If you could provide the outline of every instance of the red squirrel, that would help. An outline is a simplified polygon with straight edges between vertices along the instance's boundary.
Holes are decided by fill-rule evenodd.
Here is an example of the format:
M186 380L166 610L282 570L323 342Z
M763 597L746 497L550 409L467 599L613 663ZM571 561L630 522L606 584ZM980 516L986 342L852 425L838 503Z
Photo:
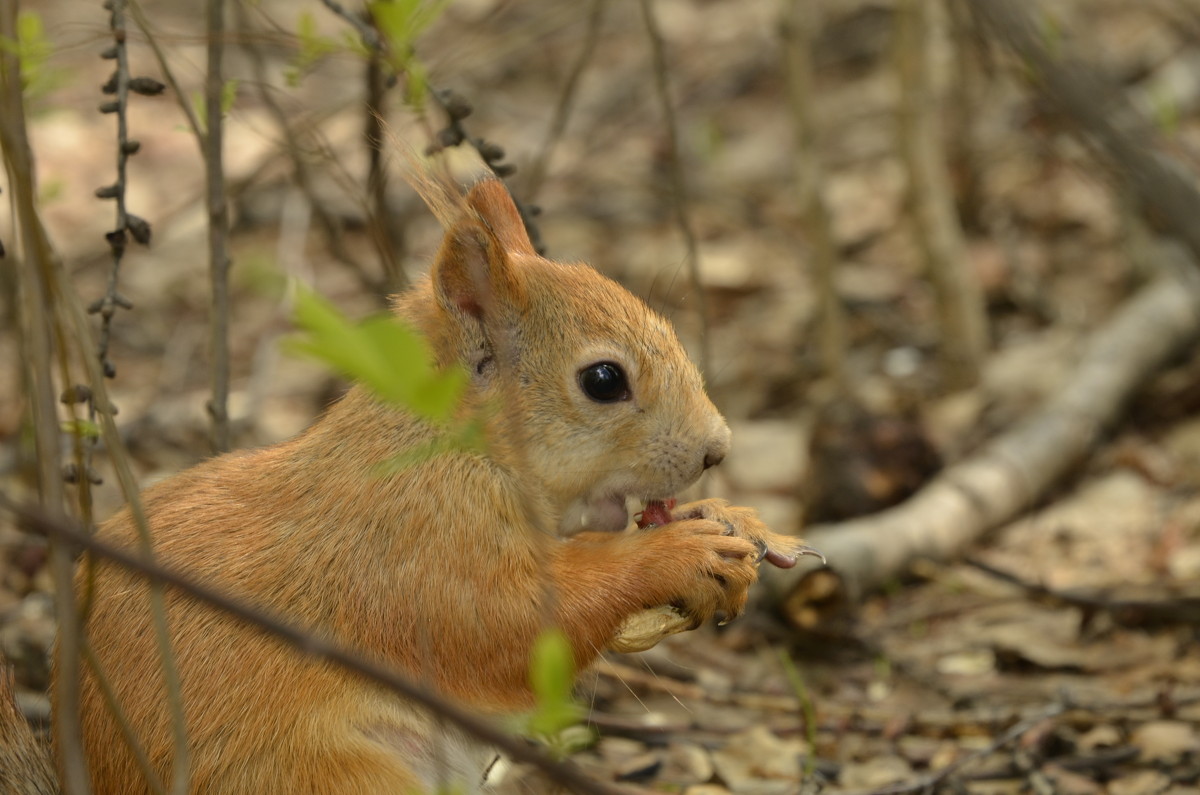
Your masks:
M556 263L536 255L509 194L498 181L484 180L473 186L448 229L427 278L394 300L394 311L424 336L439 367L460 363L470 374L464 410L485 412L485 450L444 452L384 475L378 465L434 439L437 429L355 387L298 437L266 448L221 455L149 488L142 495L158 562L356 650L423 682L481 714L502 717L530 708L529 656L537 635L552 625L563 632L581 669L606 647L643 648L672 632L742 610L762 556L787 566L800 541L769 532L751 510L708 500L652 512L658 527L630 527L627 499L660 506L726 457L731 435L669 323L632 294L586 265ZM449 784L475 792L491 754L402 699L333 666L319 663L229 616L167 590L168 623L181 679L193 793L421 793ZM172 780L171 724L143 579L99 561L86 634L161 782ZM95 793L127 794L149 791L102 698L97 683L85 670L80 703L85 752ZM136 548L134 522L126 509L100 527L101 538ZM639 615L664 609L679 619L646 632L635 627Z

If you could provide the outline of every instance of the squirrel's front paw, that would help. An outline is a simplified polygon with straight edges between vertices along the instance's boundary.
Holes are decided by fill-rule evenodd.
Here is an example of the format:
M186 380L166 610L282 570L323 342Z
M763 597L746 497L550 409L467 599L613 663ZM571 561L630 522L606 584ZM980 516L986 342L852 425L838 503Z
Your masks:
M706 499L685 504L676 508L672 513L675 520L704 519L721 523L727 528L728 533L752 541L758 549L756 560L765 560L780 568L789 568L795 565L797 558L802 555L815 555L824 559L820 552L804 544L801 539L772 532L759 518L757 512L750 508L733 506L723 499Z
M751 541L730 533L724 523L704 519L672 521L669 525L642 532L652 535L656 547L667 550L663 560L672 562L663 583L665 602L679 609L692 620L692 629L720 612L727 621L741 614L748 597L748 588L757 578L758 547Z

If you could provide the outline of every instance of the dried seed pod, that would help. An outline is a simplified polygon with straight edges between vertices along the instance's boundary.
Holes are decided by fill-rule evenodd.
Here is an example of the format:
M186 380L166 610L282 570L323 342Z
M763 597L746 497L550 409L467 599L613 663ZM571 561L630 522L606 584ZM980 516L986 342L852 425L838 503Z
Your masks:
M446 127L438 132L437 137L437 142L443 147L453 147L461 144L464 139L462 131L454 127Z
M490 163L501 160L505 157L505 150L500 146L494 143L486 141L480 141L477 147L480 155L486 162Z
M102 93L111 95L117 93L118 87L118 73L114 72L106 82L101 87Z
M117 46L114 45L107 48L100 53L100 58L107 60L112 60L118 58L119 51Z
M112 101L106 102L99 105L99 112L106 114L117 112L120 108L120 103L116 100Z
M113 184L95 188L94 195L100 199L111 199L116 198L119 194L119 190L118 185Z
M106 358L102 362L102 368L104 377L111 379L115 378L117 372L114 364Z
M441 92L440 97L445 111L452 121L459 121L468 117L473 112L473 108L467 100L460 95L450 90Z
M154 96L162 93L165 89L165 84L155 79L148 77L138 77L130 79L128 86L130 90L141 95Z
M136 140L127 140L122 145L122 150L125 154L130 155L136 154L140 149L140 141Z
M140 217L130 213L127 216L127 228L135 241L143 245L149 245L151 237L151 227L149 223Z
M86 402L91 399L92 395L90 387L84 384L76 384L64 390L60 396L60 402L66 405L80 404Z
M123 254L126 242L126 237L124 228L107 232L105 238L114 254L118 256Z

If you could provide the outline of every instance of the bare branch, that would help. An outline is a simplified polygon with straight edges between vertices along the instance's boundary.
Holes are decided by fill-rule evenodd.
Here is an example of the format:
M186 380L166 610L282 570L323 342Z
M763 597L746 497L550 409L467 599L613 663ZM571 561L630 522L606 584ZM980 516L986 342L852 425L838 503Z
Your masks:
M231 440L228 401L230 386L229 324L230 320L229 291L229 222L223 170L223 108L224 82L222 74L222 62L224 51L224 0L206 0L207 36L207 67L205 90L206 133L204 143L208 221L209 259L211 284L210 343L212 396L207 406L211 419L211 442L214 452L221 453L230 450Z
M149 24L137 0L126 0L130 14L141 31L156 60L160 71L171 90L180 109L183 113L203 154L205 132L192 104L188 102L187 98L176 79L165 54L158 43L157 36Z
M27 362L38 466L39 501L43 512L49 517L64 517L65 508L57 405L52 373L52 321L48 313L52 288L47 282L52 264L45 261L44 233L36 209L36 189L32 154L26 129L23 91L19 59L11 47L0 49L0 147L17 211L15 220L20 247L19 287L23 337L28 346ZM82 748L82 734L78 718L79 690L79 619L72 581L74 565L70 549L60 542L51 546L51 570L56 592L55 607L60 637L56 650L58 673L55 682L57 702L71 713L55 725L60 754L64 789L68 793L86 793L88 776ZM0 35L10 41L17 41L17 0L0 0Z
M363 264L356 259L346 245L343 225L318 194L313 183L313 177L294 124L276 98L269 84L265 60L259 47L254 44L250 22L245 12L245 3L237 3L235 7L241 32L242 49L250 60L260 99L275 122L283 138L281 150L291 163L292 179L306 198L324 235L330 256L354 273L362 286L372 294L383 294L387 289L369 274Z
M533 202L543 184L547 171L550 158L565 130L581 78L592 58L598 41L606 0L592 0L588 16L584 41L577 58L570 70L559 97L549 129L537 155L530 165L524 186L527 199Z
M668 67L664 41L651 4L653 0L639 0L644 24L650 41L656 90L661 105L668 147L667 158L670 185L669 192L677 226L684 241L686 250L686 260L699 322L700 361L702 373L710 374L712 366L707 301L701 277L698 246L687 208L687 194L681 155L678 128L668 83Z
M377 30L362 17L349 11L336 0L321 0L322 4L335 14L353 27L360 37L367 48L377 53L383 53L384 42Z
M394 219L388 195L386 160L383 147L386 93L392 78L385 73L383 58L373 50L366 63L366 96L363 134L368 150L367 190L370 201L368 216L369 230L383 269L386 289L389 293L399 292L408 286L409 281L401 263L404 253L405 243L403 226Z
M969 387L977 382L987 339L986 314L981 291L967 261L964 240L943 155L944 143L940 122L940 106L935 88L935 55L942 25L935 24L940 0L901 0L896 9L896 59L902 89L898 117L901 148L908 173L915 232L935 294L940 328L939 347L947 383L954 388Z
M811 57L816 11L811 0L786 0L782 30L784 39L788 98L792 117L794 137L793 159L797 194L812 252L812 264L820 314L818 330L820 355L824 374L833 381L838 396L846 393L845 355L846 351L845 312L836 289L835 278L838 256L832 232L830 214L821 191L823 179L818 153Z
M1036 86L1051 102L1052 106L1067 113L1111 161L1118 176L1149 209L1185 243L1200 263L1200 191L1185 169L1162 152L1149 147L1156 136L1148 123L1135 112L1121 90L1084 65L1051 52L1026 12L1009 0L964 0L983 29L1002 40L1031 67Z
M1009 521L1037 501L1089 452L1108 426L1114 423L1133 391L1200 334L1200 277L1188 270L1163 268L1176 271L1143 288L1104 325L1092 333L1066 386L1030 417L970 457L949 468L908 501L881 513L839 524L807 528L807 540L827 555L831 569L816 570L804 564L789 571L764 572L764 577L781 586L786 594L782 607L787 616L806 616L807 597L805 585L809 578L835 576L842 593L854 596L902 574L915 559L948 560L956 557L985 532ZM822 588L826 599L832 589Z

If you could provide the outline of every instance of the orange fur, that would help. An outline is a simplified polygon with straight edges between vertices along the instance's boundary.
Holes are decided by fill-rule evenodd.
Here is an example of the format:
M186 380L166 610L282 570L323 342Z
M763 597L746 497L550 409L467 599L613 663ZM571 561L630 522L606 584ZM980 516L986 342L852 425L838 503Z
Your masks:
M618 499L666 499L687 486L728 451L729 433L668 323L619 286L585 266L557 264L534 255L509 196L497 182L482 182L466 197L469 208L448 231L429 278L395 301L396 310L428 338L439 363L462 362L472 374L468 408L487 408L487 453L447 453L392 474L380 475L376 465L433 437L431 427L355 388L302 435L272 447L220 456L148 489L144 497L159 562L364 653L484 713L500 716L529 707L528 654L536 635L549 624L563 629L581 667L606 646L624 619L647 607L677 603L701 622L719 610L737 614L756 575L756 546L706 514L646 531L606 532ZM441 728L397 697L328 665L317 663L225 615L167 592L168 618L183 685L193 791L216 793L359 793L428 791L447 779L474 788L488 754ZM87 634L162 781L171 780L170 723L143 581L114 567L100 563ZM82 703L84 738L97 794L146 791L91 678L85 676ZM629 375L632 399L598 404L581 391L576 374L595 361L618 361ZM122 511L101 528L103 538L135 546L133 521Z

